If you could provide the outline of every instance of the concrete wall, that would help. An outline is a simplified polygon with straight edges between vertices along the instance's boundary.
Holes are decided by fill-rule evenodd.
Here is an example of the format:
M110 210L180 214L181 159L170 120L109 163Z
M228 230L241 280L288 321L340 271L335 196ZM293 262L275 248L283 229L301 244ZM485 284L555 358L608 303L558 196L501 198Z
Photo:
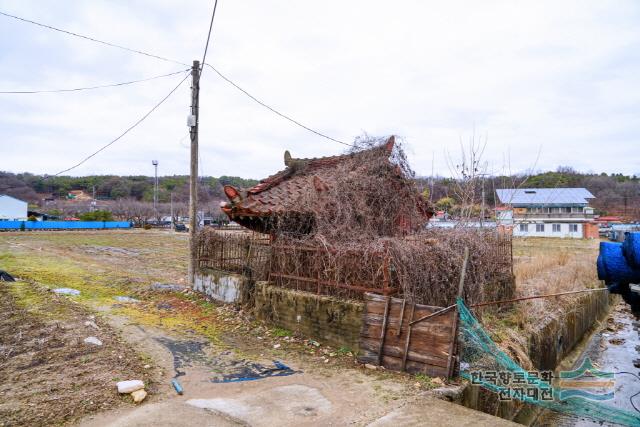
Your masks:
M345 300L272 286L265 282L256 282L253 295L254 301L254 312L259 319L269 322L279 327L300 333L321 343L337 347L345 347L358 352L364 306L363 302Z
M245 301L247 288L250 286L246 277L241 275L221 271L212 269L197 269L195 278L194 289L218 301L228 303L241 303Z
M605 317L616 297L600 291L585 294L578 298L573 310L567 312L563 318L557 319L549 319L541 324L537 332L527 337L528 345L528 354L536 370L554 370L561 360L565 357L584 339L588 337L598 321ZM536 417L540 408L536 406L515 401L500 402L496 394L477 386L468 385L464 390L461 403L467 407L527 425Z
M603 291L598 291L584 294L577 299L573 310L569 311L561 319L550 319L540 327L537 333L529 337L529 355L532 362L537 369L544 370L553 370L559 363L583 338L595 325L596 321L602 318L609 311L610 301L614 297Z

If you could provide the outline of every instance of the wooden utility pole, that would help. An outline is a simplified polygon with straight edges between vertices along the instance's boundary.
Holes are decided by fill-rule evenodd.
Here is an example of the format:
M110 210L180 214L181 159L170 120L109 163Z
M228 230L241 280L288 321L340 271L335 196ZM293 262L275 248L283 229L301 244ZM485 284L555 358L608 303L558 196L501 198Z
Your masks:
M189 284L192 288L195 283L195 275L197 263L197 257L196 236L198 225L198 220L197 215L198 209L197 190L198 168L198 128L199 106L199 91L200 69L200 62L194 59L191 73L192 75L191 98L191 114L188 120L190 131L191 146L190 151L190 195L189 218L189 245L190 251L188 276Z

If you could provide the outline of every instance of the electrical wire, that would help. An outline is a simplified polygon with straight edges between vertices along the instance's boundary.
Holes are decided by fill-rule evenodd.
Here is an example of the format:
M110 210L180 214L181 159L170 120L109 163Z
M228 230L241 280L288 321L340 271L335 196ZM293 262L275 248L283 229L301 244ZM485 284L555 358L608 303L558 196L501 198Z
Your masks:
M60 175L78 167L110 146L119 140L140 124L171 96L182 84L189 76L187 73L184 78L163 98L156 104L145 114L138 120L117 137L111 141L76 164L53 175L44 178L47 179Z
M210 25L207 38L203 55L203 58L201 64L201 75L204 68L204 66L206 57L208 49L213 24L216 12L218 0L215 0L211 18Z
M125 82L101 85L85 87L66 89L44 90L16 91L0 91L0 94L31 94L48 93L71 92L99 89L103 88L114 87L129 85L137 83L144 82L171 76L177 75L189 70L187 69L148 78L130 81Z
M183 62L150 53L109 42L104 41L80 34L16 16L0 11L0 15L63 33L108 46L116 48L165 61L187 66L190 65ZM225 81L233 86L254 101L265 108L294 124L314 134L334 142L351 147L355 147L355 145L331 137L323 133L313 129L282 113L257 98L224 75L210 64L204 62L200 67L208 66ZM212 27L216 7L214 4L214 11L211 22L210 27ZM203 59L206 59L206 47L205 52Z
M98 43L112 47L139 54L161 60L166 62L170 62L186 66L190 66L188 64L175 60L135 49L130 48L113 43L107 42L77 33L34 21L16 16L5 12L0 11L0 15L4 16L45 28L77 37Z
M274 113L302 128L308 131L324 138L343 145L352 147L356 147L355 145L333 138L329 136L304 125L296 120L280 112L257 98L225 76L214 67L210 64L204 63L209 67L224 80L233 86L254 101Z

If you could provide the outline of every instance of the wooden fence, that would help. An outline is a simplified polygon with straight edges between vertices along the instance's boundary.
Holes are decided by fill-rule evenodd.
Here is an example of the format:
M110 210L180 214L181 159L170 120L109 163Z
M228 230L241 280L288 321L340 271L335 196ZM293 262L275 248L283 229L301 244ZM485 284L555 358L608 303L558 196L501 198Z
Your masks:
M456 368L455 347L456 329L455 318L457 314L453 307L446 308L410 303L402 299L367 293L365 297L365 308L361 336L359 362L384 366L388 369L413 373L419 373L446 378L452 376Z

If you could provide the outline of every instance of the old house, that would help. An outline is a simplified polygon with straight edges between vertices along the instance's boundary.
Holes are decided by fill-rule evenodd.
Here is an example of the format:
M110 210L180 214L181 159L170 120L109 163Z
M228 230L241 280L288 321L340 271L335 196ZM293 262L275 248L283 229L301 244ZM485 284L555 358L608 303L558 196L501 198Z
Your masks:
M367 181L367 176L381 179L393 195L401 194L403 202L392 214L393 218L389 220L393 225L386 228L387 234L402 234L421 227L433 213L415 189L412 183L390 159L396 139L391 136L385 143L368 149L343 155L318 158L302 159L293 158L287 150L284 155L285 169L261 181L256 185L248 189L241 189L228 185L223 188L230 202L222 204L221 209L230 219L251 230L263 233L273 233L279 231L307 234L313 231L316 225L317 210L323 201L342 199L336 192L345 191L352 192L345 199L351 200L354 205L379 198L378 194L372 194L377 188L362 186L346 189L343 182L356 175L360 181ZM322 214L325 218L331 216L331 206L324 205ZM417 206L421 213L419 221L413 212Z
M589 206L589 200L595 198L586 188L521 188L517 189L496 189L497 198L502 205L497 209L497 219L501 225L513 225L513 236L528 237L557 237L580 238L599 238L598 227L594 220L594 209Z

